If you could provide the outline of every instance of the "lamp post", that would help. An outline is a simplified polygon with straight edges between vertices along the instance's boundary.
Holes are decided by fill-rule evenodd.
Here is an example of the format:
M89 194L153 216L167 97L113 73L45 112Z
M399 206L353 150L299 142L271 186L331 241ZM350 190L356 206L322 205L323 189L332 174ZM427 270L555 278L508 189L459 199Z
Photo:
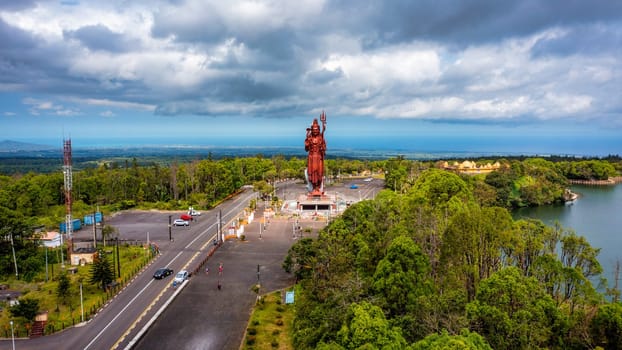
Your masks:
M171 224L171 215L169 215L168 218L168 227L169 237L169 241L172 241Z
M15 350L14 334L13 321L14 320L10 320L11 331L12 345L12 349Z
M82 282L80 282L80 294L81 312L81 322L84 322L84 310L83 299L83 295Z
M45 281L48 282L48 251L48 247L46 244L45 249L45 272L46 274Z
M121 270L120 263L119 246L119 242L118 237L115 238L116 242L116 249L117 267L117 274L120 279L121 277Z

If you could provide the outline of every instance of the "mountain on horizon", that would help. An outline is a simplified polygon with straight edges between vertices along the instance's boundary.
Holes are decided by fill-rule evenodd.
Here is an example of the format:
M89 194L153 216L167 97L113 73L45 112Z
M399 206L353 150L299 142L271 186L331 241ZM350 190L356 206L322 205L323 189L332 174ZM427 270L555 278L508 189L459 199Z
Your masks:
M0 152L6 153L10 153L28 151L43 151L60 150L60 147L54 147L49 145L45 145L30 143L21 142L9 140L0 141Z

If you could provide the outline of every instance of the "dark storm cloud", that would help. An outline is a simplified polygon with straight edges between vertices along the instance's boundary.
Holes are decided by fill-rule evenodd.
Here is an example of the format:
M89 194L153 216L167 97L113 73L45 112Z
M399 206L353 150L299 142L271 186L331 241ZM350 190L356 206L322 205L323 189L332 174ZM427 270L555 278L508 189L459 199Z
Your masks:
M36 39L28 32L18 28L9 25L0 17L0 50L1 48L0 57L7 58L7 51L17 52L23 50L32 48L36 46Z
M78 99L99 99L156 106L156 114L245 115L285 116L322 105L339 111L339 115L411 118L459 121L474 123L565 118L577 115L620 115L620 59L622 44L622 1L536 0L497 1L493 0L443 0L287 2L283 0L269 1L163 0L137 1L114 0L106 2L17 2L21 5L0 4L0 83L19 84L26 92L48 92L53 95L70 95ZM28 11L29 6L38 6L37 11Z
M326 84L330 82L343 76L343 70L339 69L332 71L325 69L320 69L322 70L313 71L307 74L307 80L315 84Z
M451 0L395 1L389 2L370 0L358 2L357 10L351 10L351 16L359 17L358 24L363 32L368 28L373 28L362 38L368 47L377 47L385 43L408 42L415 40L439 40L461 46L484 42L494 42L507 38L532 34L552 26L569 26L594 21L619 21L622 10L622 2L613 0L584 1L580 0L563 0L543 1L539 0L499 1L480 0L470 1ZM350 1L334 3L335 9L346 15L349 10Z
M213 83L214 86L208 92L209 95L223 100L245 102L252 102L280 98L290 93L281 84L272 84L265 82L261 82L257 81L248 75L239 75L228 79L223 79Z
M174 7L154 13L154 22L150 32L154 37L159 38L174 37L175 40L181 42L200 42L211 43L218 42L224 38L230 36L230 32L222 18L215 8L206 3L198 8L191 12L185 12L179 7ZM184 2L176 2L172 4L182 5Z
M582 25L567 29L561 34L557 36L538 40L532 49L532 53L535 57L552 55L559 56L565 56L578 54L583 55L598 55L602 52L607 52L616 51L622 54L622 29L611 26L596 24L594 25Z
M36 4L41 1L33 0L1 0L0 3L0 11L18 11L36 6Z
M78 40L83 45L91 50L100 50L112 52L123 52L139 48L139 42L128 38L122 34L113 32L104 25L99 24L97 25L85 26L76 30L64 31L63 34L66 38Z

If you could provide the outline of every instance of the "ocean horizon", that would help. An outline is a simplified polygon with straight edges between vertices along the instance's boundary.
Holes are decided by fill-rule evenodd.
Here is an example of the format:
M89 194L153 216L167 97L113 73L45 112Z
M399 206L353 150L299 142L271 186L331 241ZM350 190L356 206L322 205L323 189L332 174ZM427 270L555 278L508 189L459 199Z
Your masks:
M614 137L591 136L581 138L559 135L545 137L541 135L501 136L495 135L486 137L465 135L457 136L412 136L394 135L390 136L358 137L354 136L326 137L328 147L326 156L331 156L331 151L336 156L345 156L350 150L353 157L374 157L381 153L384 157L401 155L407 158L420 159L451 157L511 156L544 156L605 157L611 155L622 155L622 140ZM247 149L258 150L265 149L274 152L281 148L289 152L304 153L304 136L297 135L286 137L222 137L218 138L178 137L91 138L71 137L73 149L156 148L221 149ZM63 139L39 138L21 138L12 140L17 141L62 148Z

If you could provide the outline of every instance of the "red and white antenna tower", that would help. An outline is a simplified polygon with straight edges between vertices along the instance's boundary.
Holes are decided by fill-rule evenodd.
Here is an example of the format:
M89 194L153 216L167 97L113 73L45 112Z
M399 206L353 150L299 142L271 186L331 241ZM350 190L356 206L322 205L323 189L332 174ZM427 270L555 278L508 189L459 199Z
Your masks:
M63 167L64 179L64 196L65 198L66 212L65 231L69 238L71 238L73 229L72 220L72 199L71 195L72 187L72 158L71 139L67 139L69 140L64 140L64 147L63 151L64 159ZM61 246L62 244L62 234L61 236Z

